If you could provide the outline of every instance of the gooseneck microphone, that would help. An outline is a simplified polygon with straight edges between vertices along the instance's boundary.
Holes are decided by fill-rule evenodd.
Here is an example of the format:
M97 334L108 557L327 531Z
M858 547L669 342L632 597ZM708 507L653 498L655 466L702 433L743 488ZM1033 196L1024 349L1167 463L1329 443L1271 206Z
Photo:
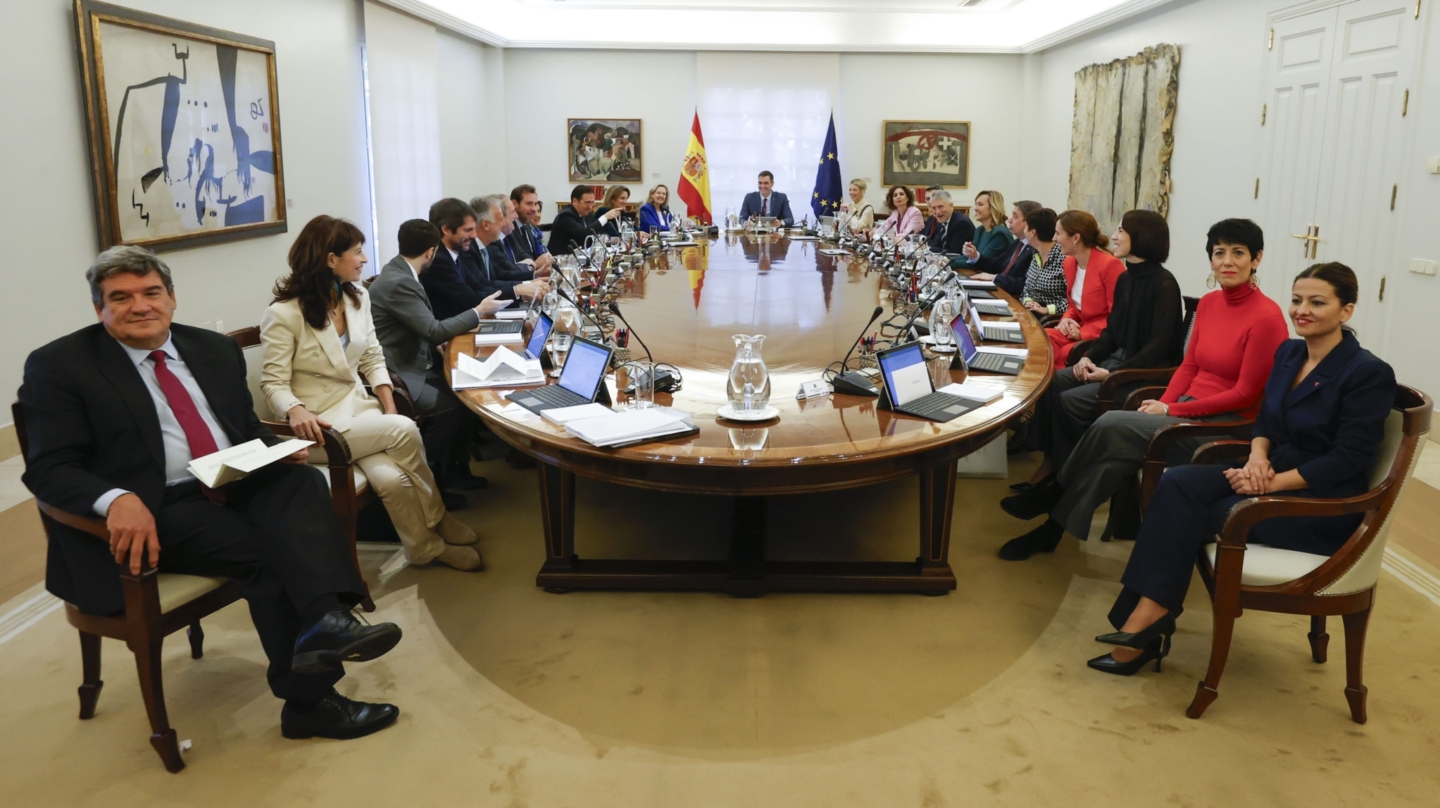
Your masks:
M608 309L620 319L626 326L629 330L629 333L636 338L640 345L645 351L647 359L654 361L653 355L638 333L623 315L617 302L612 301L608 305Z
M656 363L652 353L633 327L623 315L617 302L611 301L606 307L627 326L630 335L635 337L637 341L644 350L647 358L653 366L654 380L654 391L657 393L672 392L677 389L680 381L678 373L669 366Z
M883 306L877 305L857 338L841 362L841 371L832 381L832 387L835 393L876 397L880 394L878 388L864 375L847 369L848 361L870 326L883 312Z

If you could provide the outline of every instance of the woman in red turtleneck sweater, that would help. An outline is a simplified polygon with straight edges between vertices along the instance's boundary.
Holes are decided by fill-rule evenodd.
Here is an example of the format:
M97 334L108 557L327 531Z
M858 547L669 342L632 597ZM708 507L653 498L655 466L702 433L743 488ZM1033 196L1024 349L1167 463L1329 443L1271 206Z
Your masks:
M1167 425L1188 421L1254 417L1279 346L1288 336L1288 328L1279 306L1259 291L1255 278L1263 253L1263 232L1250 220L1227 219L1210 228L1207 241L1212 273L1220 289L1205 296L1199 303L1185 358L1160 399L1145 401L1137 412L1107 412L1087 430L1056 477L1025 492L1001 501L1002 508L1017 518L1030 519L1048 511L1051 517L1040 527L1003 545L999 554L1006 560L1022 560L1037 552L1049 552L1057 546L1063 531L1086 540L1095 509L1113 496L1125 479L1138 472L1151 437Z
M1068 309L1056 326L1044 330L1053 350L1055 370L1061 370L1068 366L1068 357L1076 341L1097 339L1107 326L1119 277L1127 270L1124 262L1107 252L1108 240L1101 232L1094 216L1085 211L1069 210L1058 216L1054 240L1066 257L1063 266L1069 303Z

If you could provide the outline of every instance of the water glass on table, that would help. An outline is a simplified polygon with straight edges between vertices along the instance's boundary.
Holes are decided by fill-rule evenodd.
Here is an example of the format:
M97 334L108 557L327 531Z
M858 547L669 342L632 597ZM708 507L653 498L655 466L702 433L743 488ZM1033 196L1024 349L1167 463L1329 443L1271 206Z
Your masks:
M656 406L654 398L655 392L655 365L648 361L633 361L625 363L622 367L628 382L629 395L628 402L630 409L644 409Z
M574 336L568 333L556 331L550 335L547 345L551 360L552 369L549 373L550 377L558 378L561 374L567 357L573 343Z

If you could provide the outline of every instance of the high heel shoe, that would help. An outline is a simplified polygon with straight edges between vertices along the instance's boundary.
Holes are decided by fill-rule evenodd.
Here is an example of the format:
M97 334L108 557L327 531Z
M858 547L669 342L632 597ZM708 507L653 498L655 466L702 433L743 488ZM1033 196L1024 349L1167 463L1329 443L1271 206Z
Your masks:
M1095 640L1100 643L1141 650L1147 648L1156 637L1164 636L1168 639L1176 630L1174 615L1166 614L1146 628L1136 632L1127 632L1119 631L1096 636Z
M1116 661L1110 653L1087 661L1088 667L1111 675L1130 676L1139 671L1153 660L1155 664L1155 670L1158 674L1162 669L1162 660L1170 651L1171 635L1160 635L1154 637L1139 656L1127 662Z

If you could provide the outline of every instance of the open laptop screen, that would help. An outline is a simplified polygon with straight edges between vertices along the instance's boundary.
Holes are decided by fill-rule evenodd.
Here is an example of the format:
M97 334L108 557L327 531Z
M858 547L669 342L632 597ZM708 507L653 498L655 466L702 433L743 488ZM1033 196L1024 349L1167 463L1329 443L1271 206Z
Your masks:
M604 346L587 340L575 338L558 381L559 386L593 401L604 376L609 362L611 351Z
M542 312L536 321L530 338L526 345L526 352L529 359L540 359L550 332L553 326L553 320Z
M963 357L968 366L974 359L978 352L971 333L963 314L953 318L951 325L957 343L960 347Z
M919 343L910 343L882 352L877 357L886 383L887 393L893 406L900 406L929 394L933 391L928 369Z

